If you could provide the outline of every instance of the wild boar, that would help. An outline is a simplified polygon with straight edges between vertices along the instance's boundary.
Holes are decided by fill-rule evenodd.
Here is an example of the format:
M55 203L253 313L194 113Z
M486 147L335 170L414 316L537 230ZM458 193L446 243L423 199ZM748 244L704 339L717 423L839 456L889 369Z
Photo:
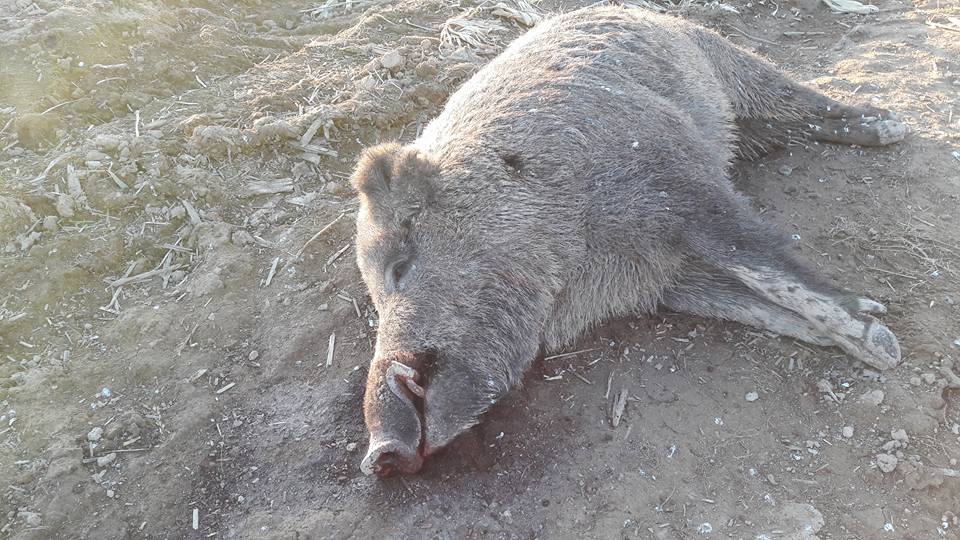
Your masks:
M553 17L523 35L454 93L441 113L411 145L385 144L364 151L351 180L360 200L357 222L357 263L381 318L363 406L371 443L360 469L383 476L416 473L429 455L478 422L479 416L519 382L539 351L561 350L590 328L610 318L668 310L737 321L822 346L837 345L851 356L881 370L895 366L902 357L896 336L872 315L886 312L882 304L840 290L809 272L790 252L790 242L767 225L729 180L728 168L734 157L754 157L793 138L862 145L885 145L903 139L908 128L881 108L848 106L790 80L765 61L708 30L673 17L619 7L592 7Z

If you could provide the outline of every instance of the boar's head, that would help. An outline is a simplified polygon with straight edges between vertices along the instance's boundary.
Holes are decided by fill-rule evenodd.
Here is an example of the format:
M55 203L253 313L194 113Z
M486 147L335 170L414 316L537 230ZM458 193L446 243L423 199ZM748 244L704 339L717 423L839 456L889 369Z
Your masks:
M357 221L357 262L379 316L379 327L365 392L364 413L371 443L360 468L366 473L386 476L418 472L425 458L477 423L480 415L520 381L522 374L536 356L550 305L550 293L559 265L548 249L538 214L547 205L533 202L537 195L524 192L510 167L502 160L473 156L470 164L442 163L414 147L386 144L365 151L351 179L361 201Z

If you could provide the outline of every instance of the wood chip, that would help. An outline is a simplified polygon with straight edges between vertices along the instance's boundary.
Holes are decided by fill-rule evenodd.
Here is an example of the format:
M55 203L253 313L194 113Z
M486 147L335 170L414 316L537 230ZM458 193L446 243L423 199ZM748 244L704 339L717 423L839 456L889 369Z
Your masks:
M348 250L352 246L348 243L335 253L327 260L326 265L328 266L334 262Z
M334 355L336 340L336 336L335 332L330 335L328 344L328 348L326 362L326 367L331 367Z
M263 287L267 287L271 284L277 269L279 263L281 258L279 256L274 258L272 264L265 281Z
M193 530L198 530L199 528L199 512L198 508L194 507L192 513L192 526Z
M197 211L190 202L185 200L180 200L190 218L192 225L196 226L201 223L201 217Z
M216 394L221 394L229 390L234 387L236 383L232 382L216 390Z
M614 398L611 408L611 424L615 429L619 424L623 414L624 414L625 408L629 394L626 390L621 390Z

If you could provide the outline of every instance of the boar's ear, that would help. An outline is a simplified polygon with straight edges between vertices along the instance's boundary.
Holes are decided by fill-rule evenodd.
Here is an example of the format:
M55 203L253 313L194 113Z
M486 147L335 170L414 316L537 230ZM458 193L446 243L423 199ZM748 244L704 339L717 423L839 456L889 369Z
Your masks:
M433 196L433 186L431 181L438 173L438 168L427 156L415 149L401 146L395 143L387 143L365 150L362 154L351 180L352 185L361 195L377 201L397 206L420 208L429 203Z
M387 192L392 179L395 159L400 149L399 145L395 143L385 143L363 151L351 179L351 184L358 193L369 196L376 196Z

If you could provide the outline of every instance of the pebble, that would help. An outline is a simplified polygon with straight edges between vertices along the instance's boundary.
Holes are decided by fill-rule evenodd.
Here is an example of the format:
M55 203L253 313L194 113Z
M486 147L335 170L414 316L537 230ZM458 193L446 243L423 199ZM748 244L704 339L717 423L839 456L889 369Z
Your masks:
M877 389L865 393L861 396L859 401L863 403L875 406L879 406L883 402L885 395L882 390Z
M898 460L896 456L882 453L875 456L875 457L878 468L885 473L890 473L894 471L898 464Z
M758 393L754 391L750 391L745 394L744 399L749 402L753 402L758 400L759 399L759 395Z
M398 50L394 50L385 54L380 60L381 65L385 68L392 71L401 67L404 63L405 59Z
M346 445L346 450L349 452L353 452L357 449L357 445L355 442L351 442Z
M851 426L846 426L842 428L842 436L845 438L852 438L854 434L854 428Z
M108 489L106 492L107 497L112 498L116 497L115 496L115 491L111 489Z
M251 350L248 356L249 361L254 361L258 359L260 355L258 351L256 350Z
M901 428L901 429L894 430L890 433L893 440L903 443L905 445L908 441L908 436L905 430Z
M116 453L111 453L104 456L100 456L96 460L98 467L107 467L115 461L117 456Z
M16 517L23 519L26 525L31 527L35 527L39 526L42 522L41 518L39 513L33 512L23 511L19 511Z
M922 380L927 384L934 384L936 381L936 376L934 373L928 372L927 373L923 373L921 376Z
M921 378L918 376L914 376L910 378L909 383L913 386L919 386L923 383L922 382Z
M58 228L58 224L59 218L56 216L51 215L44 217L42 224L44 230L51 232L55 232Z
M91 442L98 442L102 437L103 432L103 428L99 427L94 427L96 428L91 429L86 436L87 440Z

